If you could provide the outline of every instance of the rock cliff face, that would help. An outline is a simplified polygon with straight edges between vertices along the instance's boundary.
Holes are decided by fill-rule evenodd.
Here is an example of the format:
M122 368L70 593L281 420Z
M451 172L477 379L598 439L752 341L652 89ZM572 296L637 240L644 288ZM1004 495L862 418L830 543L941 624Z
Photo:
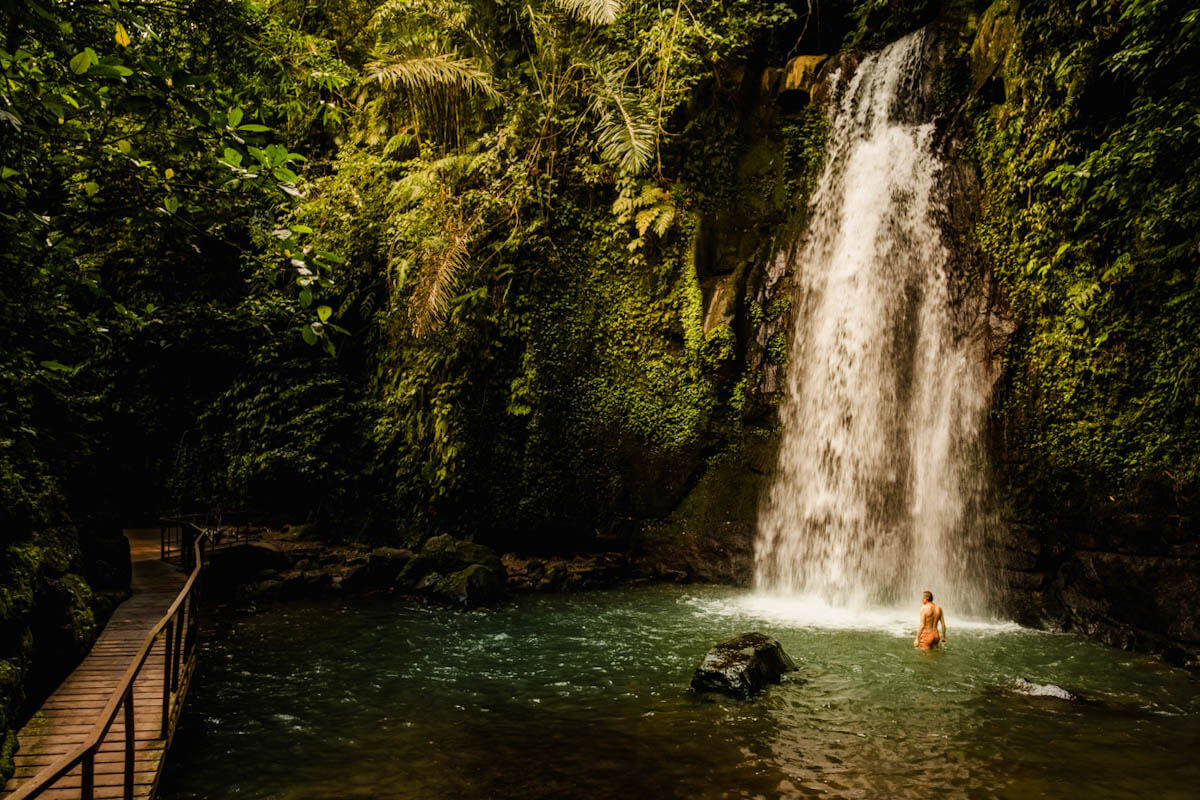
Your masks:
M87 653L106 620L127 592L129 580L129 546L118 530L89 529L83 537L63 509L61 498L51 491L33 501L11 485L0 496L0 528L9 538L0 548L0 783L12 774L17 731L44 699Z
M1162 512L1149 514L1121 508L1107 497L1091 497L1069 513L1033 512L1039 487L1026 487L1010 469L1011 453L1001 453L1001 431L996 430L998 504L1010 514L997 537L998 589L1003 610L1021 623L1058 630L1078 631L1114 646L1158 653L1171 663L1200 665L1200 534L1192 517L1177 512L1169 499L1161 504ZM643 526L633 561L638 572L662 578L750 584L753 572L753 549L760 494L771 480L778 440L772 431L775 399L787 361L771 348L785 347L789 328L791 276L770 255L772 242L804 225L804 208L797 207L786 217L767 215L771 233L755 217L755 223L714 220L697 268L706 271L706 327L723 321L737 329L741 356L759 378L754 387L762 427L705 465L683 501L664 519ZM1010 94L1006 69L1016 34L1017 4L999 0L973 23L950 15L932 23L921 106L910 113L934 119L947 167L941 181L947 202L942 228L961 275L956 297L984 297L982 304L958 306L958 313L979 322L971 329L984 338L997 375L1003 376L1015 366L1006 361L1007 345L1018 330L995 278L988 250L980 242L981 205L988 200L975 158L971 114L978 114L982 96L1002 105ZM763 114L793 114L829 100L829 77L858 63L854 53L844 52L830 57L808 56L762 71L755 92ZM994 426L1011 425L997 404Z
M1059 630L1078 631L1113 646L1160 654L1168 663L1200 667L1200 616L1195 598L1200 597L1200 541L1193 519L1175 515L1156 516L1105 510L1095 512L1085 521L1066 525L1010 523L1006 536L1003 573L1010 611L1023 623Z

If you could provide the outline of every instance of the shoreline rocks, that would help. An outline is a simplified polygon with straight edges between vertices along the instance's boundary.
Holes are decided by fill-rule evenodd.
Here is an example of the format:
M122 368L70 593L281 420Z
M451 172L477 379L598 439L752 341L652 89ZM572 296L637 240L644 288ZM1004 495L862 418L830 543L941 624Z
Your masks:
M749 699L763 690L768 684L780 682L784 674L798 669L795 662L787 655L778 641L761 633L745 633L713 647L705 656L694 672L690 688L697 693L720 693L738 699Z

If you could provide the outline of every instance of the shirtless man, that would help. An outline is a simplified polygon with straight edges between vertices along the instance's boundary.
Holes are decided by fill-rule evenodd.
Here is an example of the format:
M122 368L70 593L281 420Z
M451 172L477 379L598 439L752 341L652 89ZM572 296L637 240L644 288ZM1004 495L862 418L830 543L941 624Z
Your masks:
M946 627L943 612L940 606L933 603L933 594L929 591L923 591L922 606L920 616L920 626L917 636L914 640L914 646L927 651L935 648L946 641ZM940 623L941 633L939 638L937 627Z

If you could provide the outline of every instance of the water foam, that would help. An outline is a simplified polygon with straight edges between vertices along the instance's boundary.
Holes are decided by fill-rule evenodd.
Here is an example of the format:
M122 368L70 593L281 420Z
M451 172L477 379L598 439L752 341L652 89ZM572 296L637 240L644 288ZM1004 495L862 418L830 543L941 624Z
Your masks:
M913 637L918 626L918 609L914 606L905 608L878 606L866 607L835 605L816 595L774 594L756 592L729 598L710 598L688 597L685 602L704 615L730 618L745 622L770 624L773 630L784 628L882 632L895 637ZM980 617L952 617L947 621L948 635L952 637L962 634L985 636L1014 633L1026 630L1014 622Z

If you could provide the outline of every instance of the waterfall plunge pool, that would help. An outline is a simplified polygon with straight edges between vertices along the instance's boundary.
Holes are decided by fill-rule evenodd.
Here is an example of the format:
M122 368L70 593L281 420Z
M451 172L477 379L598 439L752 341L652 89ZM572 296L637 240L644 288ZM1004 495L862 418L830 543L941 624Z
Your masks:
M942 797L1193 797L1200 775L1200 685L1187 673L1071 635L1048 634L1005 624L960 625L948 608L949 647L925 654L911 647L913 628L891 613L818 625L754 594L728 588L656 586L574 594L525 596L485 611L457 612L384 599L272 606L249 615L221 612L207 620L197 678L161 794L165 800L192 798L520 798L919 797L935 792ZM712 643L751 629L777 637L801 668L753 702L699 698L686 691L692 670ZM1092 702L1078 703L1020 694L1012 685L1018 679L1067 687Z

